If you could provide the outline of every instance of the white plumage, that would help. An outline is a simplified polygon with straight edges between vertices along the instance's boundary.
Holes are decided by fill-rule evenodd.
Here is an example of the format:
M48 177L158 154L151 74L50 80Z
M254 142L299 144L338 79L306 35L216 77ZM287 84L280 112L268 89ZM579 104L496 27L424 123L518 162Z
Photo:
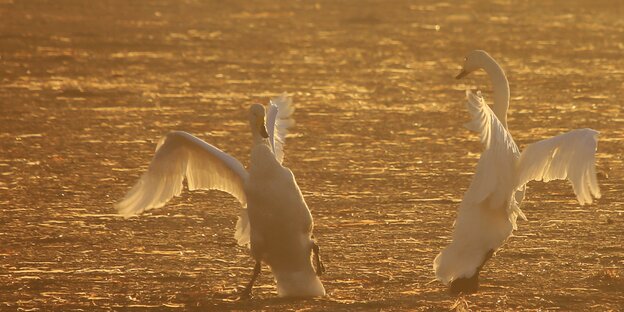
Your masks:
M294 112L295 108L292 104L292 99L284 94L271 100L267 114L267 129L270 139L269 141L274 152L276 159L282 164L284 156L283 148L288 128L294 126L295 122L291 117Z
M243 295L247 297L260 270L260 263L264 262L269 265L276 279L279 296L323 296L325 291L317 275L322 273L323 267L318 254L318 247L312 238L313 223L312 217L291 171L281 165L284 156L283 149L288 128L295 123L291 117L294 110L290 96L282 95L271 100L266 118L269 131L265 125L265 109L261 104L255 104L250 107L249 121L253 138L249 171L236 159L215 147L187 133L179 131L172 132L159 141L154 157L148 169L120 202L115 205L119 213L126 217L136 215L148 210L164 206L171 198L181 193L185 179L190 190L200 189L225 191L237 198L243 204L236 227L235 237L239 245L249 245L256 262L254 274ZM311 256L314 251L316 272L312 265Z
M600 198L595 169L595 153L597 146L597 131L590 129L579 129L531 144L521 154L507 128L506 114L509 103L509 86L503 70L485 51L473 51L467 56L462 72L458 75L458 79L477 69L484 69L490 77L494 86L494 106L491 110L480 94L467 91L467 108L472 118L465 127L479 134L484 150L479 160L474 177L460 204L451 242L434 260L434 268L437 279L446 284L451 284L451 292L475 292L478 287L478 275L481 268L495 250L500 247L516 227L516 221L518 217L526 219L519 207L524 197L526 189L525 184L532 180L542 180L546 182L556 179L567 179L572 183L574 191L580 204L592 204L592 197Z
M116 204L119 213L127 217L139 214L147 210L164 206L172 197L180 195L183 187L183 179L187 180L189 190L203 189L208 190L214 189L228 192L238 199L242 205L246 207L246 199L243 189L244 182L248 177L248 173L240 162L236 159L215 147L192 135L181 131L172 131L159 141L156 151L147 171L126 195L123 200Z

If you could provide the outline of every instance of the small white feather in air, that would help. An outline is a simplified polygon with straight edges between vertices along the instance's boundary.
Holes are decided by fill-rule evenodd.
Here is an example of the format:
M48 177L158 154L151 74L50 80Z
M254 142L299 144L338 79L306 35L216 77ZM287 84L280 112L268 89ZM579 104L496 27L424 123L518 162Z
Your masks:
M490 55L483 51L477 50L472 52L466 57L463 69L457 77L459 79L478 69L484 69L491 78L494 89L494 105L492 109L487 105L480 93L475 94L467 90L467 107L472 119L465 127L478 133L484 146L484 150L479 160L474 177L460 205L454 227L451 243L435 258L433 266L437 279L446 284L450 284L451 293L469 293L477 291L479 272L485 263L505 241L516 227L516 221L518 217L526 219L520 208L526 189L526 183L533 180L546 182L557 179L566 179L570 181L580 205L592 203L592 197L600 198L600 192L596 178L595 159L598 132L591 129L579 129L531 144L521 153L507 129L507 112L509 104L509 85L503 70Z
M201 189L227 191L241 202L242 206L236 228L235 237L239 245L248 245L256 262L252 279L242 293L243 298L250 296L253 285L261 270L261 262L265 262L271 269L277 284L278 297L304 297L325 296L325 290L318 277L324 270L318 247L312 237L313 223L312 217L291 171L282 165L284 144L288 128L295 123L291 116L294 110L290 96L282 95L271 100L266 117L264 105L254 104L249 109L249 121L252 135L251 160L248 170L236 159L215 147L192 135L181 131L173 131L160 140L148 169L122 200L115 205L119 213L126 217L137 215L145 211L164 206L172 197L180 195L183 187L183 180L186 179L189 190ZM313 255L316 268L311 264Z

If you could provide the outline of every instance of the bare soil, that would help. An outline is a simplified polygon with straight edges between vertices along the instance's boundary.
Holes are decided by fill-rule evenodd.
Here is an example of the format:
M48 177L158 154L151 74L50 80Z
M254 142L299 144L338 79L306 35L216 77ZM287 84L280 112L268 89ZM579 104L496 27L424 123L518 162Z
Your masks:
M624 2L603 0L491 1L440 2L436 1L81 1L77 0L43 1L0 0L0 311L134 310L493 310L624 310L624 193L622 156L624 135ZM327 298L306 300L277 299L273 280L265 267L252 300L234 301L232 293L247 282L254 264L246 249L236 246L233 236L237 201L219 192L187 192L155 212L127 220L117 217L111 204L120 199L146 168L159 138L172 129L191 132L248 164L250 136L246 122L247 107L254 102L264 103L280 92L292 93L297 106L295 127L287 142L285 164L292 169L316 220L315 234L325 255L327 272L322 279L328 291ZM489 262L482 275L482 290L473 296L453 297L433 278L432 259L448 243L457 206L472 176L481 148L476 136L461 127L468 117L464 107L464 89L479 88L491 100L491 85L482 72L460 81L453 80L467 52L477 48L489 51L506 70L511 84L510 130L520 146L574 129L588 127L601 131L597 166L603 197L595 205L580 207L568 182L530 183L523 209L529 218Z

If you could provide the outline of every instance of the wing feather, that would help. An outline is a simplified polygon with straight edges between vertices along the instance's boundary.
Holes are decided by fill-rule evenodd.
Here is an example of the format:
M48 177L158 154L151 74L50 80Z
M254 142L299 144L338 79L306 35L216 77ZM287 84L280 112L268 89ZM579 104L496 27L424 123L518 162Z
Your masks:
M598 137L598 132L591 129L578 129L544 140L531 144L522 152L518 165L518 176L516 185L523 185L532 180L542 181L546 182L559 179L568 179L571 183L578 200L581 205L593 203L592 197L600 198L601 196L596 176L595 161L595 153L597 149Z
M267 115L267 129L269 136L269 141L273 150L274 155L279 162L282 163L284 156L283 148L285 144L285 140L288 132L288 128L292 127L295 123L292 115L295 109L291 97L284 93L284 94L273 98L270 102Z
M513 184L514 168L515 162L519 155L518 149L511 135L499 120L487 104L479 92L473 93L467 89L467 108L473 119L464 125L469 130L479 133L480 140L484 146L484 150L478 162L477 169L469 188L463 199L467 203L477 204L489 199L489 207L509 207L509 200L514 189Z
M183 181L186 177L189 190L202 189L211 189L224 191L229 193L238 199L245 208L246 200L243 186L248 174L240 162L231 156L204 141L185 132L175 131L162 138L157 146L155 154L147 170L121 201L114 205L121 215L128 217L139 214L148 210L164 206L171 198L180 194L183 187Z

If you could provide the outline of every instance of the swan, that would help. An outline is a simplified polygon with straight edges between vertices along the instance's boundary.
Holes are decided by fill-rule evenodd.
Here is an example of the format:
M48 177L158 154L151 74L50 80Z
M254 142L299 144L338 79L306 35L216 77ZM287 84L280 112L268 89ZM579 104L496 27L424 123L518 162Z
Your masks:
M464 62L463 68L456 78L461 79L470 73L479 69L484 69L491 79L494 90L494 104L491 110L480 93L466 92L468 110L472 118L465 126L470 130L478 133L484 149L478 163L475 175L461 202L453 230L451 243L438 254L434 261L433 266L437 279L450 287L451 294L472 293L478 291L478 279L480 270L516 228L517 217L527 220L520 208L526 189L526 184L532 180L548 182L557 179L568 179L572 185L578 201L582 205L592 203L592 196L600 198L600 191L597 182L595 167L595 156L598 132L591 129L578 129L528 145L523 152L519 150L507 128L507 112L509 104L509 85L503 70L486 51L477 50L469 53Z
M122 200L115 204L118 213L127 218L151 209L162 207L173 197L181 193L186 178L189 190L202 189L214 189L229 193L239 200L242 206L236 226L235 238L240 246L248 246L255 261L252 278L241 293L241 298L250 297L253 284L260 273L262 261L269 266L275 278L279 297L313 297L326 295L319 277L324 271L318 246L312 236L313 220L292 172L282 165L284 144L287 131L295 122L291 117L294 110L291 98L285 94L272 99L266 113L266 128L264 105L254 103L249 110L249 123L252 135L251 160L248 170L235 158L187 132L173 131L161 139L148 169ZM313 252L315 268L311 265Z

